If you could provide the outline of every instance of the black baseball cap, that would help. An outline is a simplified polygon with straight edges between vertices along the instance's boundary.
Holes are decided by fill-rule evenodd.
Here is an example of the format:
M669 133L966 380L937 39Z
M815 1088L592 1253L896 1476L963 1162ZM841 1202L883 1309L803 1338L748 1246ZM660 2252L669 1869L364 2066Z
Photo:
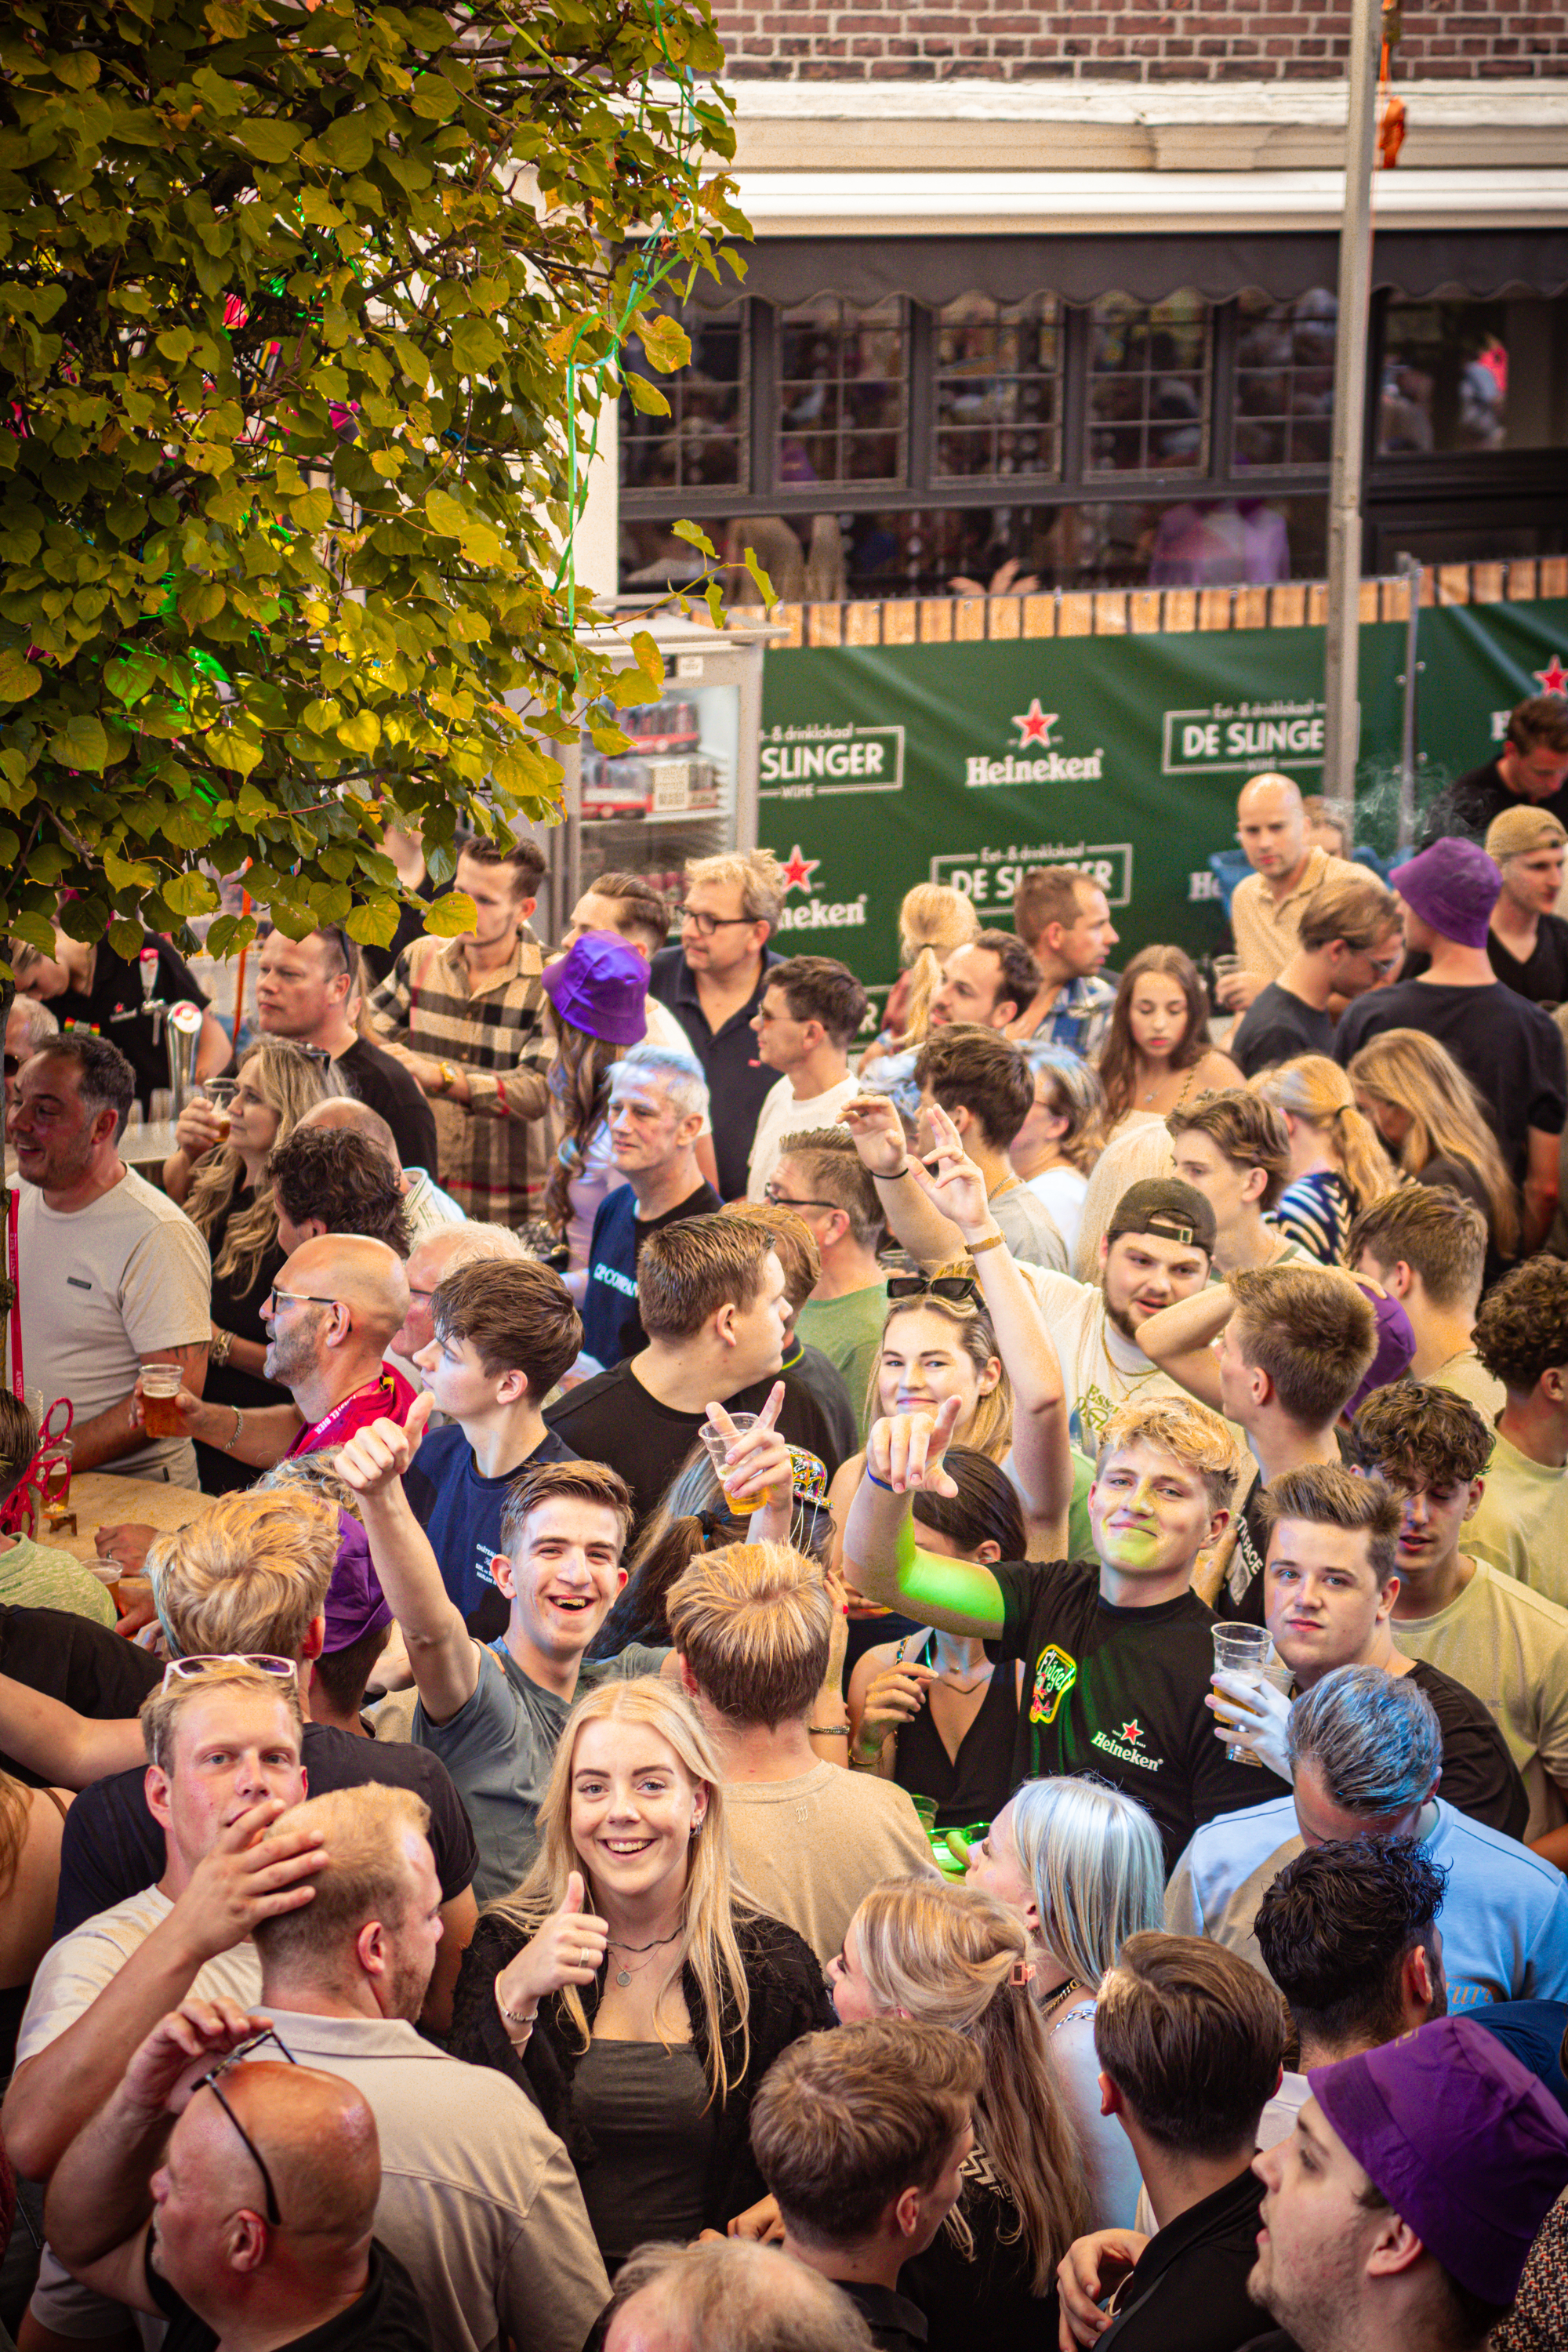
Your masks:
M1179 1178L1147 1179L1132 1184L1120 1199L1106 1232L1108 1244L1125 1234L1141 1234L1197 1247L1212 1257L1217 1234L1214 1212L1205 1196Z

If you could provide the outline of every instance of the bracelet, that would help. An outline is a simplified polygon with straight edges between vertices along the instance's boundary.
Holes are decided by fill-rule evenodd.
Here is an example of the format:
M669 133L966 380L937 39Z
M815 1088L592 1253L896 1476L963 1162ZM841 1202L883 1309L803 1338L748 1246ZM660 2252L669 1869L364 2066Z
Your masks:
M847 1737L849 1730L848 1721L847 1717L843 1722L827 1726L806 1725L808 1736L835 1737Z
M863 1473L864 1477L870 1483L881 1489L891 1494L897 1491L889 1482L881 1479L869 1470L868 1465Z
M1005 1236L998 1230L991 1235L966 1245L968 1254L972 1259L985 1252L1005 1246Z
M910 1160L906 1156L906 1160L900 1169L882 1177L879 1181L900 1181L909 1173Z
M242 1411L237 1407L231 1407L235 1413L235 1425L229 1439L224 1443L221 1451L231 1452L242 1432L244 1416Z
M230 1331L215 1328L209 1345L209 1363L214 1366L221 1367L228 1361L234 1341L234 1336Z

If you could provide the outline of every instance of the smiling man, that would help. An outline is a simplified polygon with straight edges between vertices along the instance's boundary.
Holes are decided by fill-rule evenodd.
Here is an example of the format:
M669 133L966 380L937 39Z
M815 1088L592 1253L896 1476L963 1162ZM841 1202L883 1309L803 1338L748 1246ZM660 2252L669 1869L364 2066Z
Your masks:
M692 1055L678 1048L647 1043L631 1047L611 1068L607 1120L614 1167L625 1181L603 1199L595 1217L585 1269L570 1279L583 1313L584 1355L605 1370L643 1347L646 1337L637 1311L637 1258L647 1236L680 1220L718 1211L723 1203L700 1171L696 1151L709 1116L709 1093L700 1066Z
M537 1464L513 1481L500 1520L501 1550L490 1559L490 1578L510 1607L505 1633L488 1646L475 1640L446 1589L435 1553L410 1507L402 1480L416 1457L433 1399L419 1399L405 1428L384 1419L355 1434L338 1454L338 1473L360 1497L374 1564L403 1634L419 1696L412 1736L444 1761L472 1820L480 1856L474 1889L481 1905L511 1891L526 1875L537 1848L535 1820L561 1731L578 1691L604 1680L659 1671L669 1653L632 1644L612 1661L585 1664L584 1654L626 1579L621 1561L632 1509L624 1482L602 1463L572 1460Z
M866 1475L852 1504L845 1540L847 1575L866 1596L943 1632L999 1643L999 1659L1024 1661L1026 1698L1016 1733L1013 1781L1079 1772L1110 1780L1150 1811L1172 1863L1199 1822L1257 1801L1256 1770L1227 1760L1215 1739L1205 1703L1212 1676L1212 1613L1190 1589L1197 1553L1224 1531L1235 1477L1229 1435L1218 1419L1186 1400L1125 1406L1106 1426L1089 1500L1094 1561L985 1565L930 1554L918 1548L909 1509L912 1491L956 1492L941 1462L959 1411L957 1399L931 1414L900 1415L877 1423L868 1440Z

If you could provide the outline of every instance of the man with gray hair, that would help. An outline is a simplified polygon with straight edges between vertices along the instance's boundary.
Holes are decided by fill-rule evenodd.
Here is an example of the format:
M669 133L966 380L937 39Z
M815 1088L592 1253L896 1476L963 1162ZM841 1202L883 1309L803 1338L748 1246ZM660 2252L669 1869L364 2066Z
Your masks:
M468 1220L458 1223L439 1224L416 1241L405 1265L410 1300L408 1311L388 1350L417 1388L424 1385L414 1360L430 1344L434 1336L430 1301L447 1275L476 1262L518 1263L526 1262L531 1255L519 1235L510 1228L491 1223Z
M29 996L16 996L6 1016L5 1038L5 1097L7 1118L15 1109L17 1092L16 1082L22 1064L48 1045L60 1033L58 1019L46 1004Z
M292 1809L279 1825L297 1833L315 1830L327 1857L306 1910L259 1922L253 1937L261 1965L260 2008L294 2059L350 2082L369 2103L380 2139L382 2175L375 2233L408 2269L442 2352L494 2352L508 2340L517 2352L578 2352L609 2297L608 2284L571 2159L530 2098L502 2073L456 2060L416 2031L443 1929L425 1803L408 1789L374 1785L338 1790Z
M618 2274L605 2352L870 2352L875 2341L868 2322L843 2290L775 2247L732 2238L702 2241L689 2248L656 2243L636 2250Z
M585 1267L569 1286L582 1295L584 1370L608 1369L647 1345L637 1306L637 1261L647 1235L685 1219L716 1212L723 1203L697 1167L696 1148L709 1108L709 1088L696 1057L669 1047L644 1043L632 1048L611 1068L608 1125L614 1166L625 1181L605 1197L595 1215Z
M1568 1888L1561 1873L1510 1838L1459 1812L1439 1796L1443 1735L1431 1702L1410 1676L1394 1677L1378 1667L1356 1664L1331 1672L1296 1699L1290 1710L1288 1738L1293 1793L1215 1820L1198 1829L1177 1864L1166 1894L1167 1926L1173 1933L1209 1936L1267 1973L1253 1927L1259 1904L1279 1872L1309 1846L1353 1838L1408 1839L1448 1874L1444 1911L1444 1955L1453 2011L1497 2000L1568 1998Z

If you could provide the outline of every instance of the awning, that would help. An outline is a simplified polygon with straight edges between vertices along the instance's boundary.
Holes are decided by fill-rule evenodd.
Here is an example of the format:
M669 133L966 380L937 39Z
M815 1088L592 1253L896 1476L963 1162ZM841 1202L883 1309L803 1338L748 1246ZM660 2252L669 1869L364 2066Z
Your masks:
M956 174L873 173L745 173L739 199L756 234L746 252L745 291L784 306L832 291L863 303L900 293L931 307L975 291L1006 302L1047 290L1077 304L1116 290L1150 302L1185 288L1219 300L1255 289L1282 300L1337 281L1341 173L1274 171L1240 173L1116 173ZM1553 295L1568 289L1568 173L1394 172L1376 175L1373 283L1415 297L1447 292L1488 299L1510 291ZM695 299L710 307L734 299L734 281L726 272L721 288L700 278Z

